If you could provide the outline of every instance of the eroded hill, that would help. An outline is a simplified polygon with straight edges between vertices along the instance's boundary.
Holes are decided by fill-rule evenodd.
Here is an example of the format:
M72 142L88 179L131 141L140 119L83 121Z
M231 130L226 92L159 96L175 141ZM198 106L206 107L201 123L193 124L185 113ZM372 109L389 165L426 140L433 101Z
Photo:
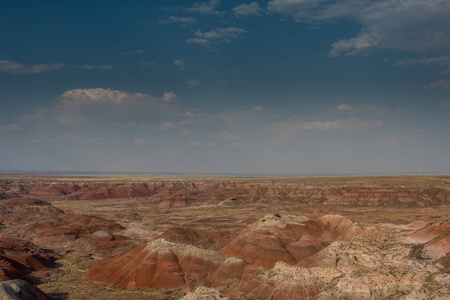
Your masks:
M0 183L0 280L24 280L29 285L12 283L45 298L35 285L52 297L58 299L74 298L79 299L177 299L185 295L186 300L207 297L242 299L447 299L450 291L449 202L450 177L296 178L209 179L113 178L89 176L73 177L1 175Z

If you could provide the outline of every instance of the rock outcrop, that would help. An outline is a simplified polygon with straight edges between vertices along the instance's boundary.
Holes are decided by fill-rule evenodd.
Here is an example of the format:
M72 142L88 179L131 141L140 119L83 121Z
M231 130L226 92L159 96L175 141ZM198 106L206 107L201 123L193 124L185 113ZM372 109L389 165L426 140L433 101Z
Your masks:
M51 254L34 244L15 239L8 239L0 238L0 281L15 279L23 279L33 283L33 280L28 276L31 272L54 267L55 257Z
M0 299L5 300L51 300L51 298L49 297L37 287L23 280L12 280L0 282Z
M190 292L181 299L184 300L231 300L227 297L223 297L221 296L221 292L219 290L202 286L199 286L195 291L191 292Z
M207 297L204 299L220 299L227 296L231 299L254 298L282 300L309 299L383 299L404 295L413 299L424 299L432 297L443 300L450 291L450 275L438 264L434 265L425 260L418 260L410 256L411 247L401 241L403 234L411 231L408 226L378 225L365 225L364 231L351 221L339 215L328 215L315 219L298 216L286 216L268 215L251 225L240 234L227 247L239 247L239 256L244 258L230 257L220 252L201 249L190 245L174 243L159 239L137 248L122 256L102 261L90 268L84 276L88 279L105 282L107 286L119 286L129 289L145 288L180 289L189 293L186 297ZM270 262L269 268L262 267L266 262ZM442 229L443 224L434 225ZM301 250L295 252L295 247Z
M302 260L315 254L336 240L347 240L363 232L360 228L354 225L354 223L348 219L341 216L333 215L324 216L315 220L300 216L281 215L266 215L250 226L241 233L220 251L229 256L237 256L252 264L260 265L269 268L273 268L278 261L282 261L288 264L294 265L298 263Z
M330 269L323 272L318 269L309 270L303 267L291 266L278 262L273 270L268 270L262 267L249 264L243 260L235 257L228 257L220 252L200 249L189 245L177 244L160 239L149 243L146 247L138 247L132 251L122 256L97 263L87 271L84 278L105 282L107 286L120 286L127 289L152 288L169 289L179 288L186 292L196 291L187 295L188 299L226 299L225 297L237 299L251 295L257 297L283 300L300 299L299 295L313 296L332 284L332 279L341 274ZM216 289L227 291L219 294ZM207 289L202 287L213 287L214 289Z
M200 181L191 182L185 181L173 182L121 183L83 182L77 183L73 182L36 183L30 182L0 181L0 199L6 199L24 197L43 197L54 200L92 200L126 198L135 198L159 208L170 207L179 208L202 204L216 204L269 203L276 201L293 201L298 203L333 205L372 206L395 207L425 207L446 204L450 197L450 191L443 189L433 188L397 187L382 187L378 186L362 187L345 187L329 188L309 186L292 183L287 184L270 182L259 183L241 181L217 182ZM228 200L238 199L234 202Z
M42 200L31 198L18 198L0 201L0 222L7 225L1 231L2 237L10 239L18 239L47 244L56 243L61 245L70 243L73 247L100 255L104 257L123 254L135 247L138 243L126 237L116 234L124 228L117 223L102 218L72 213L67 213L55 207L48 202ZM99 237L93 234L100 231L107 233L107 236Z
M218 250L222 248L230 238L231 233L229 231L219 230L207 230L195 229L185 226L177 226L172 228L156 237L161 239L165 239L173 242L185 244L190 244L203 249L207 249Z
M404 240L405 243L419 245L415 254L417 256L425 258L429 258L435 260L443 257L450 253L450 221L445 221L443 222L433 223L420 230L417 231L407 236Z
M0 174L0 282L0 299L48 299L31 284L61 296L67 292L67 298L80 298L71 283L76 279L76 286L95 286L78 280L83 279L103 282L108 287L116 286L135 291L119 291L137 295L140 289L162 289L167 291L144 291L149 294L178 297L184 292L187 299L267 299L282 300L305 299L447 299L450 292L450 224L448 220L448 203L450 192L446 186L450 177L445 177L439 187L433 187L434 183L409 186L405 179L400 187L389 184L368 185L366 180L346 180L360 184L355 186L329 185L329 178L316 185L303 183L315 180L267 179L207 180L147 182L127 180L124 184L113 178L88 181L89 176L71 177L67 180L54 176L56 182L38 181L38 176L17 180L6 180ZM100 293L118 291L95 284ZM96 208L85 214L86 207L80 205L92 205ZM356 223L349 219L365 221Z
M87 271L85 278L105 282L107 286L120 286L127 289L154 288L167 289L180 288L189 292L193 286L201 284L209 286L221 283L225 283L242 273L247 264L239 259L232 259L217 251L201 249L190 245L172 243L163 239L158 239L144 246L140 246L122 256L102 261L96 264ZM216 273L221 275L217 278Z

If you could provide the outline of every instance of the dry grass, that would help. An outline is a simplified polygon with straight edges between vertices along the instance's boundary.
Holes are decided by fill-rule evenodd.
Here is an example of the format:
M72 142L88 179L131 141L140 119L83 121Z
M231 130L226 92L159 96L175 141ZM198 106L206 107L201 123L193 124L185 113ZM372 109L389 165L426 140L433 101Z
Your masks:
M401 187L401 186L412 187L435 188L450 189L450 175L428 175L406 176L344 176L322 177L309 176L307 177L285 176L276 177L260 176L239 176L211 175L207 174L203 175L192 175L188 174L176 175L112 175L108 176L104 175L56 175L34 174L22 174L0 173L0 181L31 182L47 183L56 182L72 182L83 183L87 182L108 183L139 183L184 181L199 182L216 182L233 181L255 183L263 183L298 184L304 186L329 187L353 187L360 186Z
M88 281L84 281L82 277L87 269L93 265L96 261L90 258L90 256L78 251L72 251L66 255L63 259L58 260L59 268L34 273L33 275L38 278L43 282L37 286L54 299L100 299L104 300L111 299L135 300L142 299L169 300L174 299L178 299L185 294L178 291L166 291L155 289L127 290L118 287L106 288L104 284Z
M227 230L236 234L243 228L267 214L285 214L302 215L314 218L328 214L340 214L360 223L384 223L405 224L419 220L438 222L450 218L450 206L423 208L361 207L354 206L309 204L275 199L272 203L242 204L235 206L208 205L201 207L173 208L157 208L144 202L142 204L132 199L106 199L102 200L57 201L52 204L65 211L95 216L115 221L127 227L121 234L138 239L150 239L173 226L185 226L198 229L211 230ZM450 189L450 176L384 176L362 177L282 177L278 178L260 177L245 178L188 176L184 177L170 176L89 176L10 174L0 174L0 181L7 181L45 183L57 182L128 183L172 181L210 182L214 183L226 181L240 181L258 184L262 183L291 184L307 187L318 187L322 188L375 186L388 188L403 187L442 189ZM87 253L72 251L59 260L59 268L32 274L43 282L37 286L56 299L178 299L184 294L178 291L164 291L152 289L134 291L117 288L106 288L103 284L82 280L85 271L96 262ZM445 272L449 272L450 260L448 255L440 261ZM42 245L58 252L66 249L58 249L58 245ZM379 247L390 246L384 244Z

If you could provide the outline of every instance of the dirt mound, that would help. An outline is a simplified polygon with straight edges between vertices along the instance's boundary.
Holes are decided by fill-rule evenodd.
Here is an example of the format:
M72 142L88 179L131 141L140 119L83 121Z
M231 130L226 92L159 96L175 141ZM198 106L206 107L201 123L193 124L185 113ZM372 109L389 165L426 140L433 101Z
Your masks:
M85 235L78 239L72 242L73 247L86 252L98 258L103 258L116 257L124 254L130 251L142 243L127 237L117 234L112 234L108 232L109 236L99 237L95 237L95 232L91 235Z
M246 265L242 260L234 259L228 259L222 253L210 250L205 250L189 245L178 244L169 242L163 239L158 239L145 246L140 246L122 256L102 261L96 264L87 271L85 277L93 280L105 282L107 286L120 286L128 289L151 288L171 289L172 288L182 288L187 291L190 291L192 287L199 284L203 284L209 286L214 282L219 281L223 283L231 279L230 276L241 273ZM215 276L216 273L221 276Z
M117 232L123 228L114 222L99 218L90 216L68 213L70 214L48 212L46 209L43 213L43 210L35 211L33 207L16 207L8 214L4 214L0 215L0 221L9 223L9 226L2 231L2 235L6 236L19 238L44 243L52 243L72 241L76 240L86 235L90 235L94 232L100 230L106 230L110 232Z
M12 181L2 181L0 185L0 199L5 199L21 197L46 197L55 200L93 200L123 198L138 198L158 207L186 207L194 205L215 204L229 205L255 203L270 203L280 201L291 201L312 204L366 206L399 207L423 207L444 205L450 197L450 193L447 189L410 187L381 187L377 186L367 187L350 187L328 188L309 186L305 186L300 183L294 184L275 183L270 181L262 183L228 181L219 183L208 181L197 181L193 182L185 181L137 183L109 183L95 182L73 183L20 183ZM231 199L237 199L237 202L227 201Z
M124 228L117 223L97 217L71 213L65 213L48 202L32 198L19 198L1 201L0 210L0 223L4 224L1 233L3 238L15 239L19 238L37 243L42 243L46 244L53 243L65 244L69 243L73 246L86 251L95 251L97 255L104 257L122 254L130 250L137 245L136 243L125 237L115 234ZM100 239L91 234L98 231L103 231L108 233L109 237Z
M182 300L221 300L221 299L225 300L229 300L229 298L227 297L222 297L220 291L215 289L202 286L200 286L194 291L189 293L182 298Z
M430 178L421 183L413 178L404 179L400 185L379 179L344 179L355 184L343 185L340 179L306 179L285 178L195 179L191 177L183 181L151 179L124 179L83 176L51 177L41 180L39 176L25 178L18 174L17 180L0 180L0 280L16 278L39 282L41 289L60 297L79 299L87 297L131 298L146 294L161 298L178 299L183 290L189 298L272 299L387 299L391 298L444 299L450 294L450 227L448 219L449 199L448 178L437 187ZM87 279L132 290L114 289L81 280L83 276ZM53 270L54 255L60 259ZM308 217L291 215L300 212ZM142 288L151 288L144 291L134 291ZM44 250L35 245L55 250ZM349 219L367 222L355 223Z
M146 197L151 195L146 184L86 184L82 185L79 185L79 189L63 198L70 200L93 200L102 199L123 198L142 197Z
M447 231L447 234L439 236L438 238L429 243L424 246L423 252L424 256L429 257L432 259L437 259L442 258L450 254L450 236Z
M31 273L31 272L54 267L55 258L50 254L33 243L21 241L16 239L0 239L0 281L14 279L23 279L32 282L32 281L27 275Z
M200 248L205 249L219 250L229 241L230 237L230 232L225 231L209 230L194 229L190 227L184 226L177 226L171 228L162 234L155 238L161 239L165 239L173 242L185 244L190 244Z
M317 299L382 299L395 298L401 295L408 299L447 299L450 291L448 285L450 277L444 274L436 267L429 263L429 260L417 259L410 256L411 248L401 242L403 234L399 234L389 225L376 225L366 227L366 234L362 234L349 241L336 241L315 255L302 262L310 270L320 268L323 272L333 270L342 274L333 280L334 284L317 295Z
M35 214L63 214L63 211L55 207L51 204L49 202L38 199L32 198L17 198L1 201L0 204L1 204L0 211L5 214L14 213L15 217L19 216L23 217L31 212Z
M287 215L281 216L276 214L274 215L267 215L251 225L240 234L222 249L221 252L229 256L234 256L239 257L252 264L260 265L269 268L273 268L278 261L282 261L288 264L294 265L302 260L315 254L335 240L348 240L363 231L355 227L353 222L343 216L331 215L324 216L315 220L311 220L305 217L291 216Z
M408 236L404 241L405 243L416 244L421 244L426 243L436 238L445 233L449 233L450 231L450 221L446 221L448 222L442 222L430 224L424 228L413 233Z
M76 214L66 214L62 217L54 221L49 225L45 226L45 222L34 223L35 227L26 231L33 234L37 240L44 242L73 241L78 239L83 236L90 235L94 232L100 230L105 230L111 232L116 232L123 228L116 223L101 218Z
M415 255L418 256L425 257L433 259L438 259L444 257L450 253L450 221L440 222L431 224L422 229L415 232L411 234L404 239L404 242L408 244L421 244L417 249Z
M78 200L119 198L140 197L151 196L147 184L142 184L138 183L134 184L120 184L98 183L26 183L4 182L0 184L0 199L5 199L30 196L33 197L41 197L43 196L55 199Z
M450 277L436 266L430 265L428 260L417 260L409 256L411 248L400 241L404 232L398 231L398 227L387 224L365 225L364 233L349 220L339 215L328 215L315 219L308 219L307 217L267 215L242 232L236 239L238 241L247 234L250 241L254 232L265 231L258 245L265 251L271 251L266 245L272 241L265 237L276 236L274 240L285 249L296 241L303 241L295 245L300 249L315 246L318 240L324 248L300 261L301 265L292 265L279 260L269 269L248 262L238 257L229 257L219 252L200 249L190 245L178 244L159 239L139 247L124 255L99 262L89 269L85 275L87 279L105 282L107 286L120 286L130 290L147 287L169 289L181 289L186 292L194 291L199 286L211 287L205 293L211 296L217 296L217 290L221 291L220 295L234 299L258 298L269 299L384 299L398 295L406 295L412 299L425 299L435 296L439 299L448 294ZM268 259L278 256L279 252L269 252ZM258 252L254 256L262 261L263 255ZM203 297L202 293L193 293L189 295ZM285 243L290 237L294 241L290 244ZM292 257L297 254L293 251L288 250Z
M25 300L51 300L51 298L49 297L37 287L23 280L12 280L8 281L0 282L0 299L5 300L18 300L16 299Z
M297 295L304 295L313 296L330 285L331 279L341 274L337 272L318 272L300 267L296 267L278 263L274 272L259 266L250 265L240 258L228 257L219 252L201 249L188 245L183 245L172 243L161 239L151 242L146 246L138 247L132 251L120 257L107 260L97 263L87 271L84 278L105 282L107 286L119 286L129 289L137 289L146 287L168 289L179 288L186 292L196 291L188 294L188 299L222 299L221 293L216 290L227 291L222 293L224 297L239 299L251 296L262 298L280 299L299 299Z

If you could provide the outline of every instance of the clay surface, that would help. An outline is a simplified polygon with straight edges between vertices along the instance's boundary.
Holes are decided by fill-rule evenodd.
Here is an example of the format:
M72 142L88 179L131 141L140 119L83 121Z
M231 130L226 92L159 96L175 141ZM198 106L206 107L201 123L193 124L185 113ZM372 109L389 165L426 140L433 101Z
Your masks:
M450 177L442 176L428 177L270 178L162 178L74 176L5 175L0 175L0 277L7 297L14 297L13 290L26 299L48 299L44 292L55 299L140 299L145 296L154 299L322 299L446 299L450 293L450 220L449 191Z

